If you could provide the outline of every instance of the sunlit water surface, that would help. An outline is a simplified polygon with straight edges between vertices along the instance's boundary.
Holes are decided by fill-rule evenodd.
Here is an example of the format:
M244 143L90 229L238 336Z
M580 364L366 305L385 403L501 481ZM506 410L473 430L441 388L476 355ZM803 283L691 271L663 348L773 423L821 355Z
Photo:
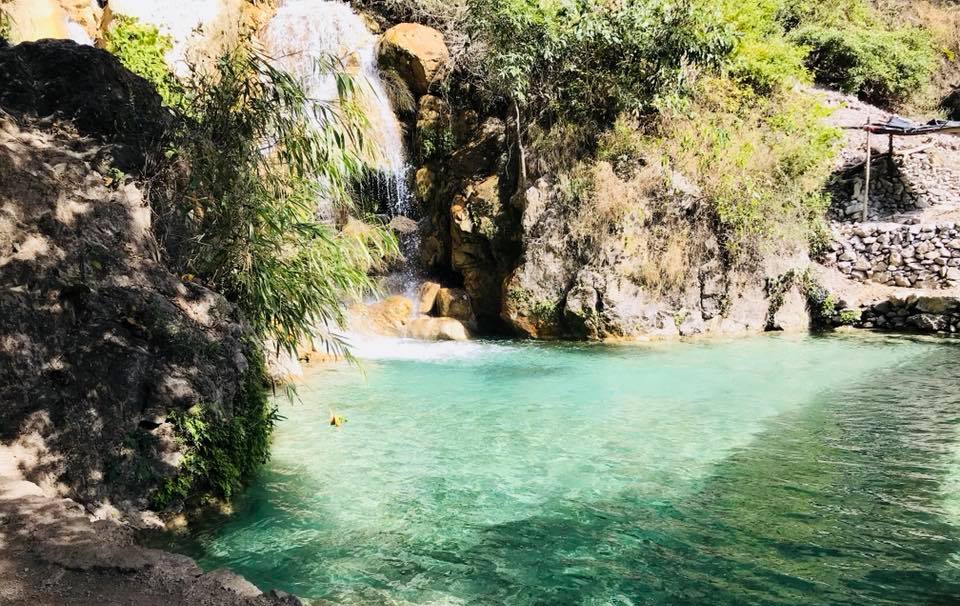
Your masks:
M773 337L729 342L616 347L495 343L431 344L363 343L364 374L349 366L321 367L300 389L302 404L284 404L271 462L238 504L236 516L208 524L174 544L209 568L227 566L260 585L339 604L696 605L789 604L960 605L960 343L902 338L839 337ZM341 429L329 426L331 410L349 419Z

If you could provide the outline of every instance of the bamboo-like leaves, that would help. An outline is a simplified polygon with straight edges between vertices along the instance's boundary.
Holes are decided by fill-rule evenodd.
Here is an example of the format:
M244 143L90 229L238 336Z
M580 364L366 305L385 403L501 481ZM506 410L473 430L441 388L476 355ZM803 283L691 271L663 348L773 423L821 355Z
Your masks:
M188 93L184 124L176 139L179 153L190 172L179 195L191 212L193 233L189 269L237 303L262 339L275 341L279 347L292 351L306 339L317 334L334 353L345 353L344 343L330 332L344 323L343 301L359 297L374 287L368 272L385 257L398 254L395 240L383 229L364 230L362 234L343 234L333 225L318 221L318 209L323 203L344 213L353 211L348 190L363 165L365 119L350 102L358 86L346 73L334 72L340 103L324 103L309 99L300 83L247 43L221 58L212 73L195 73L186 86ZM318 61L318 69L336 70L335 61Z

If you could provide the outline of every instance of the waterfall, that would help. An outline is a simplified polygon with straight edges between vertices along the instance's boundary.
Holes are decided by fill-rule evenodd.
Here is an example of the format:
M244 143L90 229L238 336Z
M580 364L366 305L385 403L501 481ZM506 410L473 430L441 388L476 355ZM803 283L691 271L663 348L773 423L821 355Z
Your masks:
M317 73L316 59L332 56L340 59L348 72L359 79L361 104L370 123L368 135L375 155L369 159L376 173L373 178L365 180L365 186L376 190L363 192L366 197L375 198L384 203L385 210L391 217L408 216L413 212L412 197L407 184L409 168L404 152L403 131L392 108L377 66L377 37L368 30L362 18L343 2L322 0L286 0L266 28L264 42L269 53L279 65L302 80L310 97L317 101L334 102L338 99L334 75Z

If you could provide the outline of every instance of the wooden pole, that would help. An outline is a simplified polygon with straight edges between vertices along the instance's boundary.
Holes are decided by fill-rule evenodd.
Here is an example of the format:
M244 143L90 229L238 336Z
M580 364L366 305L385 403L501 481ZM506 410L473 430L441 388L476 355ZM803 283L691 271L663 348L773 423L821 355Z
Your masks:
M862 221L866 222L868 218L869 196L871 171L872 149L872 139L871 135L872 117L868 117L867 124L867 133L865 173L864 195L862 215Z

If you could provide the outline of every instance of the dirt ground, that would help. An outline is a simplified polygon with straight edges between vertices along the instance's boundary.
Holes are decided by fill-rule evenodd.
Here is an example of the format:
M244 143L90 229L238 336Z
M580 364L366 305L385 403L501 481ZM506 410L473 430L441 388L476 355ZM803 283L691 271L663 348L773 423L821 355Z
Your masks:
M226 569L204 573L194 561L187 557L138 546L129 527L110 520L95 520L76 501L48 496L38 485L24 480L17 469L19 454L13 449L0 446L0 605L7 606L214 606L272 606L301 604L297 598L277 592L262 593L258 588Z

